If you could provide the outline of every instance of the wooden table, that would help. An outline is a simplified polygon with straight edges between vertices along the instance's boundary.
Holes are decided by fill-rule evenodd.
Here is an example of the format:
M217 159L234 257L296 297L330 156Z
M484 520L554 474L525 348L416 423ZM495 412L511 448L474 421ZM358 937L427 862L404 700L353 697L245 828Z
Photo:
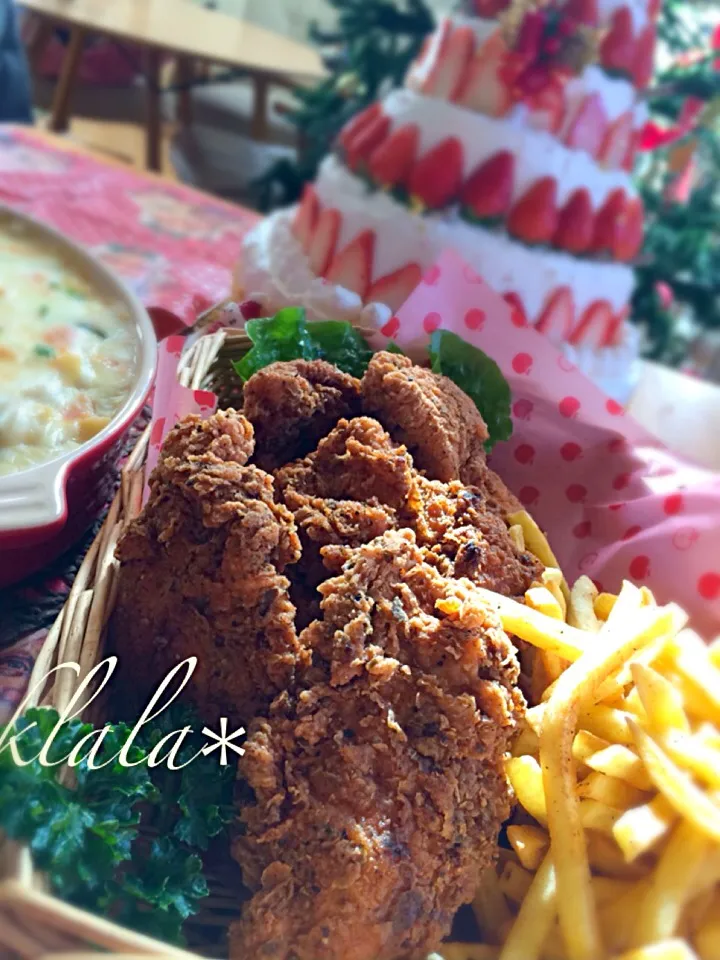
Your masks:
M303 82L321 79L324 75L322 61L314 48L220 12L201 8L186 0L21 0L22 7L42 16L42 25L29 45L31 61L35 61L51 31L58 25L70 27L70 42L66 52L53 103L51 130L66 130L72 95L85 42L89 35L101 35L141 46L145 53L147 104L147 167L152 170L159 170L161 118L159 71L162 55L176 57L181 83L190 83L195 64L218 65L245 71L254 83L253 138L261 140L266 136L268 93L271 82L286 85L297 80ZM181 98L181 110L187 120L189 112L189 96Z

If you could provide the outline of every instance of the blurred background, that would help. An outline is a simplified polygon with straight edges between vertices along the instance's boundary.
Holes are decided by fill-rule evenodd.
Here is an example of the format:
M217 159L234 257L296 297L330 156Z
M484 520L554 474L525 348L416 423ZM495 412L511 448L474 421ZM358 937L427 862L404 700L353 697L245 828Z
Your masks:
M409 63L438 16L452 8L451 0L152 0L72 0L72 6L87 13L82 25L62 23L64 0L29 0L19 4L22 35L32 68L34 121L66 134L81 145L138 168L155 167L166 177L183 181L230 200L264 211L295 200L344 122L386 87L400 82ZM720 382L720 11L716 0L665 0L659 22L660 39L654 82L648 92L649 115L636 174L646 204L648 228L633 306L633 318L645 328L645 356L704 378ZM239 33L234 47L229 34L249 24L262 28L262 34ZM158 52L158 29L164 49Z

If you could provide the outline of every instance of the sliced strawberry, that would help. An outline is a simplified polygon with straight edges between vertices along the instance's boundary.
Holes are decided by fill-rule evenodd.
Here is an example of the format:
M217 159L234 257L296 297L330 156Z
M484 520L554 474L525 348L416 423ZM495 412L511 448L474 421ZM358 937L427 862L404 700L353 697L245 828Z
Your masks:
M356 171L367 162L372 153L386 138L390 129L390 119L383 114L373 119L365 126L350 140L345 149L346 153L346 163L351 170Z
M466 182L463 187L460 199L463 206L469 209L474 216L481 219L492 219L504 216L510 207L514 182L515 158L509 151L500 151L478 167Z
M489 37L467 67L464 80L456 93L455 102L472 110L493 117L503 117L509 110L513 102L510 87L502 73L502 66L508 52L506 45L499 30Z
M510 0L474 0L474 5L475 13L480 17L490 19L495 17L509 5Z
M599 93L593 93L585 98L573 119L565 136L565 142L568 147L584 151L594 158L597 157L605 138L608 128L608 118Z
M413 263L405 266L393 272L382 277L373 284L367 294L367 302L377 302L386 304L393 312L397 311L408 298L419 284L422 278L422 270L418 264Z
M599 17L597 0L567 0L563 10L564 16L569 20L573 20L578 23L595 27L599 25Z
M301 201L298 207L292 226L292 232L305 252L309 249L310 242L316 226L320 212L320 206L316 191L311 184L306 184Z
M646 25L637 39L634 62L633 78L637 87L642 90L648 86L652 77L654 68L654 59L656 40L656 28L652 23Z
M630 312L630 308L626 307L617 314L613 316L612 320L608 325L605 339L600 346L607 347L616 346L622 342L624 330L624 326Z
M537 330L547 335L555 342L562 342L567 340L573 328L575 320L575 306L571 290L567 287L559 287L548 296L540 316L535 325Z
M599 347L605 344L614 319L613 311L609 303L603 300L593 301L587 308L569 337L569 342L576 345L582 344Z
M416 124L406 124L396 129L380 146L375 149L369 159L368 164L369 173L375 182L385 187L404 186L408 179L417 154L420 132Z
M620 169L632 144L634 136L633 126L634 118L632 111L626 111L617 118L610 126L607 131L598 156L599 164L607 169Z
M338 210L332 208L323 210L320 215L307 252L311 270L317 276L324 276L331 262L334 255L341 223L341 217Z
M523 302L517 293L511 292L507 292L501 296L511 307L513 324L518 327L528 326L528 321Z
M600 51L600 61L606 69L632 76L635 51L632 16L629 7L623 6L615 10L612 15L610 27L601 44Z
M375 232L371 230L365 230L356 237L334 257L327 272L327 281L336 284L356 293L364 299L370 284L372 274L375 242Z
M557 185L554 177L544 177L534 183L511 209L507 223L508 232L529 243L546 243L551 240L557 228L558 221L557 198Z
M642 247L644 236L644 216L643 205L639 199L633 198L628 201L618 222L613 253L617 260L626 262L634 259Z
M556 133L562 125L565 116L566 104L563 84L553 77L541 90L525 100L528 110L528 124L535 129L543 130L552 133Z
M442 141L417 161L411 171L408 188L411 196L429 208L438 208L447 205L456 198L462 185L463 169L463 149L460 140L454 136Z
M357 114L348 121L342 129L339 135L338 141L341 147L346 150L350 142L366 127L372 122L382 115L382 110L381 105L376 102L371 105Z
M592 241L594 230L594 217L589 192L584 188L579 188L571 195L559 213L558 226L553 238L553 244L557 247L567 250L573 253L582 253L588 249Z
M628 172L633 172L636 157L642 135L642 130L634 129L628 144L628 148L621 167Z
M617 188L609 194L596 216L592 241L590 245L590 250L595 253L612 252L615 248L617 242L619 223L627 201L626 194L621 188Z
M407 76L406 83L409 89L420 91L443 59L452 29L452 21L447 17L443 17L439 22L435 30L426 40L419 55L411 66Z
M452 30L448 39L440 53L421 88L421 93L443 99L452 100L460 87L475 49L475 34L470 26L462 26Z

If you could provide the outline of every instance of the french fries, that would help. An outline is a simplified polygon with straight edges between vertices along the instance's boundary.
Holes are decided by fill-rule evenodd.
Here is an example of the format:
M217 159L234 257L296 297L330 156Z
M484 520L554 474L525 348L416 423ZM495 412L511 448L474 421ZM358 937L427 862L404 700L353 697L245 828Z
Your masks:
M524 664L532 698L525 725L505 766L520 811L506 829L511 850L503 849L496 873L496 891L483 894L485 920L492 928L500 960L720 960L720 637L709 647L684 627L685 616L675 605L658 606L649 590L625 584L619 595L599 594L591 580L582 577L566 594L554 569L530 587L525 604L484 591L506 630L532 647L531 665ZM519 514L511 520L522 529L525 547L553 568L556 561L537 527Z

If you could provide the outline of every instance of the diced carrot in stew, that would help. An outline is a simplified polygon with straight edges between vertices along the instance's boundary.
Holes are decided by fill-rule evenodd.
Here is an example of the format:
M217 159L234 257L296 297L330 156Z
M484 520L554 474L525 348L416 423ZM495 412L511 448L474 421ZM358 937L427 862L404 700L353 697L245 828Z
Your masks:
M72 341L72 328L64 325L52 327L44 333L42 338L44 342L56 348L61 349L69 347Z

